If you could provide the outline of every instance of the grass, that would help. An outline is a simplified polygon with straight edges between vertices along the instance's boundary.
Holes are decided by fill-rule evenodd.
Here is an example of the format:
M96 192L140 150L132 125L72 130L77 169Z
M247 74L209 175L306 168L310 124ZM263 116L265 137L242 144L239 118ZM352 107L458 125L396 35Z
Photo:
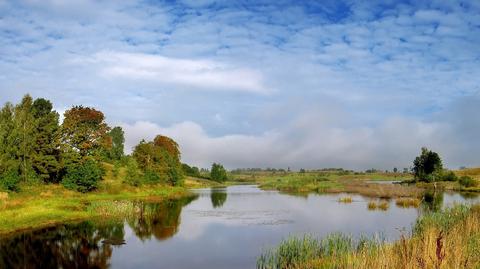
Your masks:
M409 208L414 207L412 208L417 208L420 206L421 202L421 200L417 198L400 198L396 200L396 203L397 207L404 208Z
M390 205L388 201L370 201L367 205L368 210L380 210L385 211L389 209Z
M348 196L349 197L343 197L339 198L338 202L339 201L341 203L352 203L353 201L353 199L352 198Z
M107 172L98 189L92 192L84 194L68 190L58 184L22 184L20 193L0 193L0 235L27 229L49 226L65 222L96 218L110 218L123 212L124 205L120 200L139 200L158 201L168 199L173 199L193 195L184 187L174 187L160 184L135 187L122 183L122 168L117 177L113 176L111 165L105 164Z
M281 174L265 173L251 174L251 179L263 189L273 189L288 193L307 193L311 192L324 193L345 193L360 194L367 197L386 198L411 197L421 197L424 189L414 185L408 186L397 184L379 184L370 181L393 180L398 180L407 178L409 176L402 174L386 173L364 174L349 174L334 172L319 172L299 173L291 172ZM246 181L246 174L240 177Z
M420 216L413 228L410 238L404 235L395 242L389 243L382 239L361 237L356 239L349 235L335 234L326 237L320 240L307 236L300 238L290 238L283 241L278 247L264 252L257 260L257 268L264 269L289 268L357 268L361 269L378 268L391 268L395 269L412 268L426 269L431 268L439 269L448 268L480 268L480 205L467 206L461 204L456 206L437 212L430 212Z

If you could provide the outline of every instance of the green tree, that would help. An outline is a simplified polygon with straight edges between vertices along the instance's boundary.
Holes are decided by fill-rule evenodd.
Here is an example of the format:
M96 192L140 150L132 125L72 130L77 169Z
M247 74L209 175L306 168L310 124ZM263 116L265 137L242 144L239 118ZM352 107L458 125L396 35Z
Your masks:
M124 143L125 141L124 132L122 128L118 126L116 126L108 133L111 138L112 143L110 151L108 153L108 158L111 160L120 160L124 155Z
M60 179L58 174L60 170L60 152L59 119L58 113L54 111L51 102L42 98L34 100L32 111L34 119L34 140L32 160L32 165L37 175L46 182L59 182Z
M14 128L14 106L10 103L6 103L4 107L0 110L0 180L1 186L5 189L12 190L16 190L16 185L19 180L19 176L20 162L17 157L18 149L18 141L15 137L12 131ZM12 186L12 182L15 183L13 188Z
M212 166L210 174L210 178L215 181L220 182L225 182L227 179L227 173L225 169L222 164L213 163Z
M99 163L93 159L90 158L81 163L73 164L68 166L66 174L61 183L67 188L81 192L88 192L93 190L98 187L98 183L101 179L105 172Z
M145 173L148 171L157 173L162 178L163 178L172 185L181 185L183 182L183 178L182 167L179 159L180 155L177 143L168 137L162 136L157 136L153 142L147 142L143 140L136 146L132 154L137 162L140 169Z
M88 156L99 158L102 151L111 149L111 138L108 134L109 128L105 121L104 114L100 111L87 107L79 106L75 106L64 113L64 120L61 127L61 140L64 147L64 151L68 162L76 162L85 157Z
M16 157L19 161L20 165L20 173L22 181L26 181L35 177L35 174L32 165L32 160L34 153L35 145L35 136L34 119L32 111L33 105L33 101L30 95L25 95L19 104L15 106L12 131L16 144L11 146L16 147Z
M414 161L414 165L413 170L415 179L422 181L431 182L440 180L443 169L442 161L438 153L429 150L425 147L422 147L420 156L416 157Z

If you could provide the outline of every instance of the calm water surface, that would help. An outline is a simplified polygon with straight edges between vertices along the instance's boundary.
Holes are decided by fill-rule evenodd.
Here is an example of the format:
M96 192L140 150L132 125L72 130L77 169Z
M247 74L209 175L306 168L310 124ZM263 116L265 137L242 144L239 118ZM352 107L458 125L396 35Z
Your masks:
M344 194L296 196L281 194L275 191L263 191L254 186L234 186L223 189L209 189L195 190L198 196L193 198L157 203L134 202L132 215L123 221L113 221L105 223L84 222L76 224L67 224L56 227L25 232L0 239L0 268L170 268L174 269L189 268L236 268L240 269L255 268L256 257L265 249L276 245L284 238L290 235L301 235L308 233L318 237L335 232L349 233L355 236L381 234L388 240L395 240L404 230L409 231L416 218L427 208L439 208L458 202L479 202L478 195L445 194L435 196L431 203L418 209L411 208L407 209L396 207L393 199L388 211L367 211L368 198L353 195L353 204L342 204L337 201Z

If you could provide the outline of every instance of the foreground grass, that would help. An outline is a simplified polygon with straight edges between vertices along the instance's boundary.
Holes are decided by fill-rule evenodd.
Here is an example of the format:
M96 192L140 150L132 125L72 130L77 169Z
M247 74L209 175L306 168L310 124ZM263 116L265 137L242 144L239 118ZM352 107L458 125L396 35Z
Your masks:
M363 268L433 268L437 269L448 268L480 268L480 205L469 206L463 205L457 205L442 211L427 213L419 218L413 228L411 237L402 236L397 242L389 243L379 238L365 238L355 239L351 236L340 234L334 234L318 240L308 236L301 238L291 238L284 241L276 248L265 252L257 259L257 268L267 269L284 268Z

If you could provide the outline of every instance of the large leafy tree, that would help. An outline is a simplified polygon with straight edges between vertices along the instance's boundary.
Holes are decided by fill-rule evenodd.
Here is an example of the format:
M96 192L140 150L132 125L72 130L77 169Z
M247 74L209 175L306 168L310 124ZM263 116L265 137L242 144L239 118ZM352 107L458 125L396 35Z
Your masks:
M153 142L147 142L143 140L136 146L133 152L133 156L137 162L140 169L147 175L152 175L152 171L173 185L181 185L183 176L181 164L179 159L180 155L178 148L178 144L170 138L163 136L157 136Z
M440 180L441 176L440 176L442 169L443 171L443 166L442 161L438 153L429 150L425 147L423 147L419 156L415 158L413 170L415 178L418 180L430 182Z
M114 160L120 160L124 155L124 143L125 141L124 132L122 128L118 126L115 126L109 133L110 138L111 136L112 145L110 150L108 154L109 159Z
M42 98L34 100L32 111L35 120L34 125L34 145L33 147L34 153L32 157L32 166L39 177L45 181L50 182L58 182L59 180L58 173L60 169L60 153L59 120L59 116L57 112L53 110L51 102Z
M70 156L75 156L83 158L89 156L98 157L102 150L109 149L111 148L111 138L108 134L109 128L105 120L104 114L102 112L92 108L80 106L75 106L65 112L64 119L61 130L61 136L62 142L65 148L65 152Z
M20 160L17 157L18 149L17 144L18 142L15 138L12 131L14 127L14 106L10 103L6 103L4 107L0 111L0 188L11 190L16 190L19 179Z
M219 182L223 182L227 180L227 173L225 169L222 164L213 163L212 166L210 176L212 180Z
M25 95L19 104L15 106L14 113L12 134L16 144L11 147L16 147L17 158L20 164L20 169L21 177L25 182L26 180L36 176L35 175L32 165L35 146L35 119L32 112L33 108L33 98L29 95Z

